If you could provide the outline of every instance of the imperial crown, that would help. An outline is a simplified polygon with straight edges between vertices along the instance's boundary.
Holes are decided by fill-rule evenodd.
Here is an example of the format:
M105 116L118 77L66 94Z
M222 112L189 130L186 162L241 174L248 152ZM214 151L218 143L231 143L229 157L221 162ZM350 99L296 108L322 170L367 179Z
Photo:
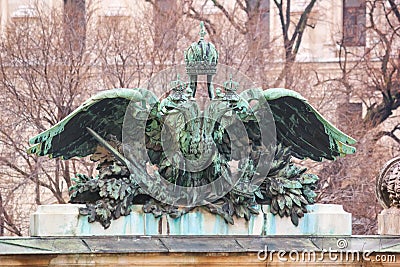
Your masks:
M192 43L184 53L184 55L186 66L186 71L189 76L190 80L190 87L193 92L193 97L195 96L197 87L197 81L198 75L207 75L207 84L208 92L210 99L214 99L214 95L212 83L212 77L216 72L217 65L218 61L218 53L214 45L210 42L206 42L204 39L206 32L204 28L204 24L202 21L200 24L200 41Z
M218 61L218 53L214 45L210 42L206 42L204 39L206 32L204 28L204 23L201 21L200 40L191 44L184 53L184 55L186 66L186 70L188 75L213 75L216 73L216 69Z

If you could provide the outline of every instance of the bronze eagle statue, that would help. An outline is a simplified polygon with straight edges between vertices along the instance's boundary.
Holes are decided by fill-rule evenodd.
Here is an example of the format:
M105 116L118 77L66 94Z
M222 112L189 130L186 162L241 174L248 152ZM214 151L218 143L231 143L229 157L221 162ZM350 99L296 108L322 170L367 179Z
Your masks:
M223 88L217 88L214 96L212 77L216 72L218 56L214 46L204 41L204 29L200 41L191 45L185 54L186 67L189 82L177 81L173 84L168 96L160 100L149 90L141 88L131 89L123 88L103 91L92 97L54 126L30 139L29 153L67 160L73 157L85 157L90 155L92 160L98 163L98 175L91 177L78 173L70 190L71 203L87 203L87 208L81 210L81 214L89 215L89 221L98 221L107 228L113 219L129 214L134 204L143 204L144 211L159 216L166 214L177 217L199 206L221 216L229 223L234 223L234 216L248 218L259 213L258 204L269 204L271 212L276 215L290 217L295 226L307 210L306 205L314 203L316 185L319 178L292 163L292 157L317 161L330 160L355 152L355 140L342 132L330 123L297 92L279 87L267 90L251 89L237 93L238 84L232 78L225 82ZM194 99L198 75L206 75L210 104L206 109L201 110Z
M159 202L156 197L147 195L133 176L142 176L150 185L160 179L165 179L174 184L187 187L194 187L206 184L221 176L222 170L230 168L230 161L240 159L240 155L232 154L231 142L234 138L244 148L251 148L246 162L241 162L244 174L242 180L237 182L230 191L212 203L206 203L204 207L224 217L227 222L233 223L233 215L248 218L257 211L254 206L260 203L270 204L272 213L290 217L295 225L306 210L305 205L314 203L317 176L306 173L306 169L295 166L290 160L291 156L301 159L309 158L316 161L326 159L331 160L355 152L355 148L351 146L355 141L328 122L299 94L288 89L276 88L262 91L259 96L263 98L259 103L267 105L272 115L275 127L276 141L269 169L256 188L252 190L242 190L243 179L250 182L257 165L267 164L260 161L260 155L254 152L265 146L261 138L261 127L264 122L255 120L253 115L261 106L255 106L248 109L243 108L244 99L239 95L238 100L229 100L223 101L232 116L236 116L243 123L247 136L243 141L235 133L235 124L215 122L208 136L202 135L202 128L207 124L203 122L198 123L195 133L188 117L185 120L177 103L190 102L191 91L184 97L172 94L161 101L156 101L146 89L115 89L101 92L86 101L74 111L54 126L30 139L31 146L27 152L41 156L47 155L53 158L59 157L66 160L75 157L85 157L91 154L91 159L98 162L99 175L94 177L78 174L71 190L71 202L89 204L86 212L90 213L92 220L99 220L106 228L113 218L129 214L132 204L143 203L145 211L160 215L166 212L177 217L186 210ZM178 150L187 156L196 159L202 153L200 147L206 140L215 144L217 154L206 169L196 172L185 171L171 163L171 159L165 155L161 135L163 128L172 128L165 123L168 114L178 113L179 130L176 134ZM129 129L132 135L128 138L131 146L135 145L135 136L143 136L148 162L155 167L158 174L157 179L151 176L146 169L146 162L141 163L142 172L131 173L129 169L130 160L123 157L123 129L128 110L130 116L145 109L150 110L141 129ZM163 194L162 190L156 194Z

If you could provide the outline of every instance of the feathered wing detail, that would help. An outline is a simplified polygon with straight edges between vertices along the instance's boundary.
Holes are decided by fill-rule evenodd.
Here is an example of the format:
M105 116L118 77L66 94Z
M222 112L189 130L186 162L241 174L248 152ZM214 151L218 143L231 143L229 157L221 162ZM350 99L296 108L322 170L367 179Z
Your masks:
M291 148L291 154L297 158L302 159L309 158L316 161L320 161L324 158L330 160L334 160L338 157L355 153L355 148L349 145L357 143L356 141L338 129L329 122L300 95L296 92L291 90L280 88L274 88L263 91L264 96L268 103L274 118L276 127L277 141L281 143L285 146Z
M90 98L65 118L49 129L28 140L32 146L28 149L28 153L36 154L40 156L47 155L53 158L60 157L64 159L68 159L74 157L83 157L95 153L98 143L87 130L88 127L94 130L104 137L104 135L109 134L116 136L120 139L122 132L122 126L126 110L131 101L140 101L144 99L141 93L138 89L114 89L101 92Z

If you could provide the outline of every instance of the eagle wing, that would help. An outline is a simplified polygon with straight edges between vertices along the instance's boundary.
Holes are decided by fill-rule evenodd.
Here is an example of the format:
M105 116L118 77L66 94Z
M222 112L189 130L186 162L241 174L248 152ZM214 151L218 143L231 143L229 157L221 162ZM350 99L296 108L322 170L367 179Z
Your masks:
M98 143L94 138L87 130L88 127L94 130L104 138L108 134L114 135L121 140L122 131L122 127L126 110L131 101L136 102L144 100L140 89L114 89L101 92L90 98L75 110L62 120L49 129L28 140L32 146L28 149L28 153L35 154L40 156L47 155L52 158L57 158L68 159L74 157L84 157L94 153Z
M329 122L298 93L291 90L280 88L274 88L263 91L263 94L268 104L274 118L276 127L277 141L286 146L291 148L291 154L297 158L302 159L309 158L316 161L321 161L324 159L334 160L338 157L354 153L356 149L351 145L356 143L356 140L347 135L334 126Z

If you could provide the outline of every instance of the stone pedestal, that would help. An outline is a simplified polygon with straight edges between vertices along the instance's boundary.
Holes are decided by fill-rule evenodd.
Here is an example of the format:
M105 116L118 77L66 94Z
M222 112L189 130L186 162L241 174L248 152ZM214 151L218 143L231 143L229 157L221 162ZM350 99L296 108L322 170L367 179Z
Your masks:
M308 213L305 214L304 217L299 220L299 224L297 227L293 226L290 218L288 217L281 218L273 215L269 212L269 206L263 206L264 210L266 213L266 220L265 225L266 235L351 235L352 231L352 221L351 214L344 211L342 205L328 204L315 204L307 206Z
M89 223L87 216L83 216L79 215L79 208L86 205L68 204L61 205L41 205L35 213L31 215L30 232L30 236L80 236L103 235L260 235L263 227L263 216L254 216L248 221L242 218L235 218L235 225L230 225L226 224L222 217L214 215L203 209L197 208L179 218L173 218L166 216L155 218L153 214L142 212L142 205L136 205L129 216L122 216L117 220L112 220L110 228L104 229L99 222Z
M63 205L45 205L39 206L37 211L31 217L30 236L80 236L103 235L263 235L351 235L351 214L344 211L341 205L333 205L317 204L308 206L308 212L300 221L298 227L294 226L289 218L282 218L272 215L269 211L269 206L259 206L260 214L252 217L248 222L242 218L234 218L236 224L232 225L226 224L222 217L210 213L204 209L198 208L178 218L173 218L166 216L156 218L151 214L143 213L141 205L136 205L129 216L123 216L117 220L112 221L111 226L106 230L97 222L89 224L87 216L79 216L79 208L85 205L67 204Z
M381 235L400 235L400 209L393 207L391 208L382 210L380 214L378 216L378 234Z

